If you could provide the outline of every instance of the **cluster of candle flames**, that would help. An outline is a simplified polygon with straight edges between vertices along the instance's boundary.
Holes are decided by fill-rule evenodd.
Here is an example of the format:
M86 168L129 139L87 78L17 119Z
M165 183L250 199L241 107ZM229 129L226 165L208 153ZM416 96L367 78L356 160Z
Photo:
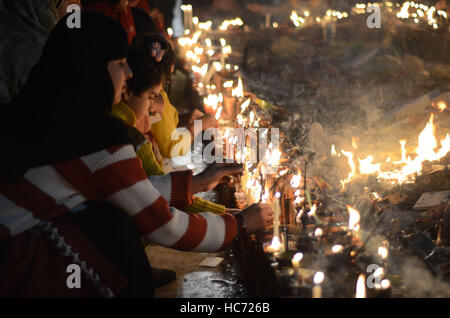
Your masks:
M396 18L403 20L412 19L413 22L417 24L422 20L435 29L439 28L438 16L444 19L448 18L447 13L443 10L438 10L433 6L429 6L411 1L406 1L401 5L397 3L394 7L393 2L387 1L383 3L365 4L357 4L352 8L351 13L357 15L366 14L371 5L387 8L387 12L394 12L396 9ZM291 13L290 18L292 22L297 28L312 23L323 23L341 20L349 17L349 13L330 9L326 12L325 16L321 17L317 16L312 18L310 11L306 10L301 15L294 10Z
M253 111L247 113L248 117L243 115L253 101L249 97L244 101L244 92L242 78L238 78L236 88L232 79L223 83L223 88L210 84L210 80L215 72L228 71L238 71L239 67L226 64L225 59L231 54L232 49L222 37L219 46L213 46L211 39L207 38L200 44L200 38L203 32L211 31L212 21L200 23L197 17L192 18L192 6L183 6L184 15L193 21L187 25L184 37L179 38L178 42L198 79L195 81L200 92L204 97L204 104L207 111L215 114L216 120L220 120L224 104L222 89L231 91L230 95L240 103L240 112L236 118L236 122L243 128L249 127L258 128L260 120ZM331 148L331 157L346 157L350 170L347 178L340 181L343 187L362 175L376 175L378 179L400 184L414 180L415 175L420 174L422 170L422 162L427 161L436 161L450 153L450 134L441 140L439 147L435 135L434 117L432 114L426 126L419 136L414 159L407 155L406 140L400 140L401 152L401 158L398 162L388 158L384 163L375 163L373 155L355 162L353 152L342 149L339 154L333 144ZM276 169L275 178L279 178L289 173L290 169L279 165L283 153L269 144L266 151L266 159L265 164L245 164L244 176L240 185L247 196L247 203L272 201L274 212L274 233L272 242L268 247L268 251L278 252L282 250L279 233L280 202L281 192L270 193L268 186L261 183L261 170L269 168ZM295 198L294 203L297 207L301 207L306 200L301 189L303 179L300 169L289 179ZM348 230L357 236L360 229L360 212L347 204L349 218L348 223ZM321 297L321 285L325 279L325 274L319 270L314 276L313 297ZM355 296L360 299L366 297L366 278L364 274L360 274L357 281ZM326 17L322 18L316 17L314 21L319 22L328 19L340 19L348 17L348 13L329 10ZM384 274L383 268L378 268L374 275L380 277L380 283L375 285L375 289L389 289L391 284L388 279L381 279ZM310 15L309 11L304 11L304 17L299 16L294 10L291 15L291 19L297 27L302 25ZM231 26L241 26L244 22L239 18L224 21L219 28L222 32L227 30ZM411 8L415 8L417 4L406 2L397 15L400 18L407 18L406 13ZM304 255L300 252L295 254L291 261L294 269L299 269ZM381 245L377 251L380 258L384 259L388 258L388 249ZM358 14L365 13L365 5L356 5L352 13ZM345 247L341 245L335 245L330 249L333 254L341 253ZM307 215L316 218L317 204L313 204ZM238 153L242 160L249 156L249 149L245 146L244 153ZM314 230L314 237L319 237L323 235L323 230L319 227ZM417 9L434 13L435 9L418 5ZM435 107L441 111L445 110L447 106L444 102L439 102ZM225 138L231 139L231 144L236 144L236 136L229 136L225 132ZM356 137L352 148L357 149ZM387 1L386 6L391 9L392 4ZM304 211L300 209L297 218L301 216ZM431 18L431 14L426 15ZM172 30L168 30L170 35Z

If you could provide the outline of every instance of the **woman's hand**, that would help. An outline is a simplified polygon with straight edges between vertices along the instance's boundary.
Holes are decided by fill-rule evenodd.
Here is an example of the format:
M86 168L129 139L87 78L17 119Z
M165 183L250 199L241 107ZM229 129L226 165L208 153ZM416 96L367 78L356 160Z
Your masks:
M262 203L258 203L250 206L240 212L244 218L247 228L246 233L251 234L263 231L266 226L273 224L273 211L271 207L267 204Z
M211 190L216 187L220 183L227 181L227 176L233 175L243 172L243 167L239 164L220 164L214 163L206 168L204 171L197 175L192 177L191 184L191 194L194 194Z

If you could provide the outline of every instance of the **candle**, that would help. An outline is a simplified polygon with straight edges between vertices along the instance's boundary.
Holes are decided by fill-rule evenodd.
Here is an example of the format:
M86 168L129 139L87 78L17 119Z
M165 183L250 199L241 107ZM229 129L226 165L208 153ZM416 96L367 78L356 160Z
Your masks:
M269 28L270 27L271 15L272 14L266 14L265 19L265 28Z
M313 298L321 298L322 296L322 290L321 286L320 286L323 281L325 277L324 273L319 271L320 272L316 272L313 279L314 283L315 284L313 288L312 293Z
M281 212L280 199L281 195L278 191L275 195L274 201L273 203L274 221L274 236L279 236L279 219Z
M356 292L356 298L366 298L366 294L365 283L366 283L365 276L364 274L360 274L357 281Z
M297 253L293 256L293 257L291 261L292 264L295 269L298 269L300 266L300 262L303 258L303 253L299 253L301 252Z

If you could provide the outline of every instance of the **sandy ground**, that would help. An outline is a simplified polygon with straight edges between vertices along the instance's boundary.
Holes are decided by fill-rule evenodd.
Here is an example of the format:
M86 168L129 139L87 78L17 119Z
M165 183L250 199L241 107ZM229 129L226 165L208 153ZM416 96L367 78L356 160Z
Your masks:
M198 266L206 257L221 257L226 258L224 252L212 254L208 253L198 253L178 251L159 246L147 246L146 251L152 266L174 270L177 274L177 280L165 286L156 289L155 296L158 298L230 298L241 297L245 292L242 286L238 283L237 276L229 263L226 259L215 268Z

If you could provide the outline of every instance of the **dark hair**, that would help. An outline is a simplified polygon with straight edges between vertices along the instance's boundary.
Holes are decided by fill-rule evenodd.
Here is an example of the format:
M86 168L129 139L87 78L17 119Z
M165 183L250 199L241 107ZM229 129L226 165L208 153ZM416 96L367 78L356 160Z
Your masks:
M137 96L139 96L148 89L164 82L166 77L162 65L155 60L147 51L139 47L132 46L129 51L128 57L127 61L133 73L133 77L127 81L127 85L130 92Z
M171 67L174 62L174 53L170 43L166 39L165 37L158 33L154 32L149 32L135 37L133 40L133 45L146 51L148 55L151 55L153 43L158 42L160 43L162 49L166 51L160 63L162 66L167 78L169 78L171 73Z
M39 166L69 160L105 149L117 145L129 143L129 136L122 124L109 115L114 99L114 86L107 68L109 61L126 58L128 49L128 37L126 32L118 22L101 14L81 10L82 28L67 28L68 15L64 16L53 29L48 37L40 58L31 71L21 93L15 96L9 104L1 105L4 115L0 117L0 143L11 152L2 158L4 163L0 168L0 175L17 178L24 174L27 170Z
M128 88L136 95L140 95L147 89L162 82L169 85L164 89L168 92L170 91L170 85L171 71L175 56L173 48L166 38L158 33L150 32L137 36L133 39L132 50L128 59L129 64L134 74L133 78L128 81ZM159 42L162 49L166 51L161 61L157 62L152 56L152 50L154 42Z

